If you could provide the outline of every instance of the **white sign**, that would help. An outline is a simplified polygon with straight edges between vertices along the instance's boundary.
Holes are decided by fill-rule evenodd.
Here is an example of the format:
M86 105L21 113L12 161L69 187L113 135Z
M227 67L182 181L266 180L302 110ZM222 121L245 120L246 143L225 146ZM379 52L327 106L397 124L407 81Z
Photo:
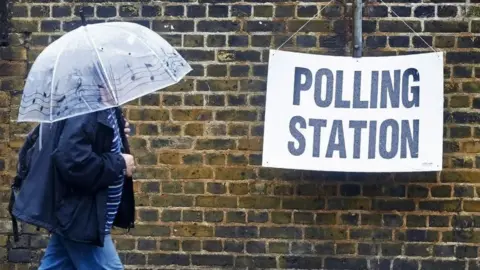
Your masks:
M281 168L326 171L365 172L389 172L440 171L442 166L443 118L443 53L430 53L400 56L354 58L306 54L271 50L269 60L263 152L263 166Z

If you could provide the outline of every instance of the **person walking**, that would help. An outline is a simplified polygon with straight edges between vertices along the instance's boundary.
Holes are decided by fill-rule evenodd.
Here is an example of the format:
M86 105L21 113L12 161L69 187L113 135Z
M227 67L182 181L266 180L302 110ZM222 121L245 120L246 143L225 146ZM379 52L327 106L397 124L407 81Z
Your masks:
M120 129L122 118L118 117L120 108L113 108L83 116L67 119L59 140L56 151L52 155L53 161L58 170L60 177L65 181L68 191L59 210L66 215L59 220L65 219L64 230L53 233L40 266L39 270L56 269L113 269L124 269L116 251L110 233L113 225L128 228L133 221L132 211L133 205L126 199L133 196L133 190L126 190L129 194L124 194L124 181L130 181L135 168L133 155L125 154L126 131ZM103 247L84 242L81 235L82 231L84 235L97 235ZM85 224L72 222L80 218L92 221ZM90 211L85 205L95 206L97 211ZM80 236L74 233L80 231ZM123 203L122 208L119 207Z
M112 227L129 229L134 227L135 209L132 175L135 169L134 158L130 153L126 132L128 125L122 114L120 106L140 97L147 95L177 83L192 70L186 60L164 39L149 28L130 22L109 22L89 24L81 13L82 26L54 41L37 57L29 72L23 91L17 121L42 123L26 141L25 147L20 151L21 155L15 183L12 187L11 207L12 225L18 220L45 229L51 233L51 238L40 264L39 270L58 269L123 269L111 237ZM36 139L31 149L32 138Z
M44 138L54 138L56 132L60 132L56 148L48 147L49 139L40 150L35 149L32 159L32 168L28 176L43 176L44 172L37 171L43 167L34 165L50 157L52 165L55 169L53 180L54 191L40 193L35 197L30 196L29 201L24 201L25 196L17 198L14 209L15 214L19 219L29 221L34 224L38 224L52 231L52 235L39 268L40 270L59 269L76 269L81 270L102 269L115 270L123 268L110 234L113 225L128 229L134 226L134 206L132 176L135 169L133 156L129 154L127 135L130 131L128 124L122 116L120 108L116 107L83 115L40 127ZM48 214L43 207L41 216L36 216L35 205L45 205L44 201L52 195L55 199L56 211ZM30 181L26 177L22 189L28 190ZM45 225L44 220L51 221ZM47 216L54 216L53 220Z

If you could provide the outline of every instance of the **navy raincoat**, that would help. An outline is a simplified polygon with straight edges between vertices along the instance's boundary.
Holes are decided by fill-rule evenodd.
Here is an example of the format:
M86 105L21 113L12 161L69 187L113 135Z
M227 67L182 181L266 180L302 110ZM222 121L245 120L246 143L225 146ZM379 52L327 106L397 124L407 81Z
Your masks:
M28 174L22 182L22 186L14 203L12 213L17 219L46 229L51 232L57 233L71 240L79 242L102 246L105 233L107 188L125 168L125 163L122 156L110 152L114 133L107 120L108 111L100 111L49 124L43 124L42 135L42 149L39 150L37 142L31 157L31 163ZM124 182L121 202L114 222L114 226L127 229L133 228L135 215L133 185L132 179L127 177ZM128 141L124 133L125 123L120 108L116 110L125 152L129 153Z

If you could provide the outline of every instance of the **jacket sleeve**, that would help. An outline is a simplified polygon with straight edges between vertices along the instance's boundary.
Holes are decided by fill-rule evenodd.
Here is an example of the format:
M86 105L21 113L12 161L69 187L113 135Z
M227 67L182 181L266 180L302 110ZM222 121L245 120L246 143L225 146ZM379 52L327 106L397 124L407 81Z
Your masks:
M101 189L107 188L112 182L116 180L126 167L125 161L120 154L107 152L107 153L98 154L93 151L93 143L95 139L95 128L92 124L92 120L87 119L92 116L87 115L73 118L66 120L63 130L60 136L56 150L52 154L53 163L64 182L73 187L79 188L88 192L95 192Z

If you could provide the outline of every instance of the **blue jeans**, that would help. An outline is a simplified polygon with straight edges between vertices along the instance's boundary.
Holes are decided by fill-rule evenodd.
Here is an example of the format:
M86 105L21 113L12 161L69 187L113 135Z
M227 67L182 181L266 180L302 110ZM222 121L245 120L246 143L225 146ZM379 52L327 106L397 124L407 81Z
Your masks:
M39 270L98 270L102 269L107 270L122 270L124 269L114 245L110 234L105 236L104 247L100 247L71 241L64 238L56 234L52 234L52 235L40 265Z

